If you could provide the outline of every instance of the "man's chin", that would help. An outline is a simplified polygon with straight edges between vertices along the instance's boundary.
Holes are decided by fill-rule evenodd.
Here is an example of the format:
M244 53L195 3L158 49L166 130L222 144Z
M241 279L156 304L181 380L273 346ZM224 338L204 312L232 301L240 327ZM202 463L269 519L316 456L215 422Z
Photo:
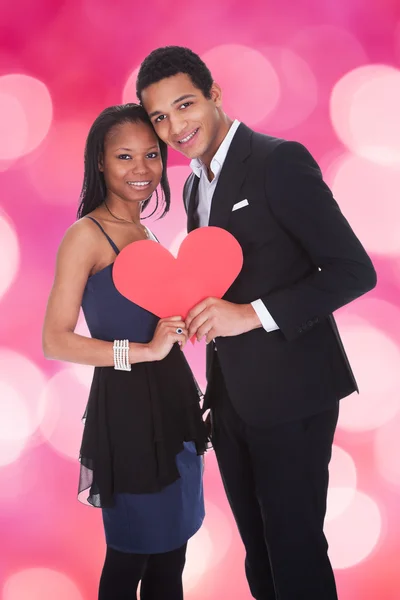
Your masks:
M174 149L178 152L183 155L187 158L191 160L201 157L203 153L201 147L200 149L198 145L195 147L181 148L178 144L173 146Z

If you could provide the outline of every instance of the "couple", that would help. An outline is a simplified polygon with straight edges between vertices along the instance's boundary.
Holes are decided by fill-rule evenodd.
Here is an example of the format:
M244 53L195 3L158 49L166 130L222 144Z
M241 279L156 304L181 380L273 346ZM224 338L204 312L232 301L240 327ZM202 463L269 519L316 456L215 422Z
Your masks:
M183 597L182 580L187 540L200 528L204 515L201 456L208 445L201 414L198 389L181 350L193 334L207 342L207 386L203 409L210 408L212 439L225 490L246 550L245 569L251 593L258 600L333 600L338 597L323 531L331 450L338 414L338 401L358 389L331 313L375 287L376 275L371 262L323 181L318 165L302 145L256 133L224 113L221 89L202 60L188 48L170 47L155 49L141 64L136 89L142 106L130 104L106 109L95 121L88 136L85 154L85 173L78 221L68 229L59 249L55 280L49 301L44 328L44 350L47 357L95 366L81 449L81 491L89 490L89 503L102 508L107 546L99 593L100 600L132 599L141 580L141 600L178 600ZM225 228L240 242L244 256L244 268L223 299L208 298L192 309L185 322L179 314L163 320L123 298L112 284L112 263L120 250L133 241L156 238L140 221L141 213L154 196L166 214L171 201L166 169L168 145L190 158L192 171L183 190L189 230L209 225ZM74 333L81 305L92 337L86 338Z

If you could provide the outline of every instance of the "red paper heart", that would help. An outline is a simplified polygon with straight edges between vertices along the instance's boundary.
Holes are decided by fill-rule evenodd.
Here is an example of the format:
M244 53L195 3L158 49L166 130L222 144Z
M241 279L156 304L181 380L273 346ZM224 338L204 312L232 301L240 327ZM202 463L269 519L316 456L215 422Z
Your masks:
M193 231L183 240L176 258L159 243L149 240L134 242L125 247L116 258L113 268L113 277L114 283L119 292L131 301L161 318L176 316L186 317L191 308L207 297L222 297L239 274L243 263L242 249L236 239L226 230L216 227L204 227Z

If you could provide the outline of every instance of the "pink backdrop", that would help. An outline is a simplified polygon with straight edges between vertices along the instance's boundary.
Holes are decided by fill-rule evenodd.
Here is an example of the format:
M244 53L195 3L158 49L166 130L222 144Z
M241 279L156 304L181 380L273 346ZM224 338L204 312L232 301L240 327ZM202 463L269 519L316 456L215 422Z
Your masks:
M338 313L338 320L362 393L344 401L333 454L326 530L341 600L394 600L399 597L400 500L400 200L400 7L397 0L295 0L249 0L245 3L232 0L175 3L164 0L136 3L131 0L0 0L0 536L0 587L3 600L94 600L105 548L100 512L77 503L78 450L91 369L43 360L41 348L41 327L53 273L56 250L65 229L74 221L82 177L84 139L94 118L106 106L135 98L133 82L137 67L151 48L167 44L188 45L204 58L224 90L226 112L260 131L304 142L320 163L341 207L372 256L380 278L376 290ZM221 486L214 455L207 456L205 482L207 517L204 526L190 543L185 579L188 600L249 600L243 566L243 550ZM180 192L189 167L183 157L171 154L169 173L173 191L171 215L151 226L163 244L175 250L184 233L185 221ZM198 378L204 386L204 347L187 350ZM87 332L81 319L78 331Z

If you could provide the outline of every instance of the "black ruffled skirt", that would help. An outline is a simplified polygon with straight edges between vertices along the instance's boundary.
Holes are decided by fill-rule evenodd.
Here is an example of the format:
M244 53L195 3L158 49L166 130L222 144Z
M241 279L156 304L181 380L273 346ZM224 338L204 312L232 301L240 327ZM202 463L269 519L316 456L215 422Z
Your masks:
M118 371L111 367L95 367L94 375L85 416L85 425L80 454L81 467L79 486L79 498L97 507L109 507L113 505L113 498L115 493L156 493L179 478L175 457L183 448L183 441L193 441L198 455L204 453L209 444L206 427L202 420L200 404L201 393L183 353L177 344L163 361L133 364L130 372Z

